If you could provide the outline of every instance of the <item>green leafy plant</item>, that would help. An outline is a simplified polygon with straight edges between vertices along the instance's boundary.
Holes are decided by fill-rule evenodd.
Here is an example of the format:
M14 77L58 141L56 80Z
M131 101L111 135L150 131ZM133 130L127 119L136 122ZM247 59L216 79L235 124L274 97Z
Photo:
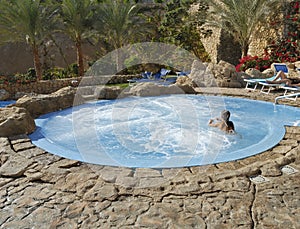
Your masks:
M49 80L60 79L65 78L66 73L65 75L66 70L62 68L53 68L46 70L43 75L43 80Z
M14 75L5 76L1 76L0 79L0 84L12 85L13 84L28 84L36 81L36 76L33 76L28 73L22 74L18 73Z
M206 51L201 41L201 38L210 36L212 32L210 29L205 29L201 26L204 24L204 19L207 15L208 5L202 1L189 0L181 1L175 0L171 0L166 2L166 11L159 27L160 41L176 45L189 51L193 53L204 62L209 62L210 60L209 54ZM191 12L191 8L197 1L198 7L194 9L192 14Z
M77 77L79 72L79 68L77 63L72 63L74 64L70 64L66 69L65 75L66 74L65 78L68 78Z
M45 71L43 76L43 80L49 80L60 79L76 77L78 76L78 72L79 70L77 62L72 64L71 63L68 67L64 68L57 67L51 68Z

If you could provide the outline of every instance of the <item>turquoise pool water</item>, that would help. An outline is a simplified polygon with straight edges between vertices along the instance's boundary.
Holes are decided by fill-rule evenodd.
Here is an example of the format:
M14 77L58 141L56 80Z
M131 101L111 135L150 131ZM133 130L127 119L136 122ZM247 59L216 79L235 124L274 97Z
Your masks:
M51 153L67 158L95 164L132 167L150 167L157 168L180 167L211 164L235 160L248 157L262 152L276 145L283 137L285 133L284 125L298 125L300 121L300 109L292 107L265 102L237 98L214 96L182 95L173 95L169 96L149 97L134 97L117 100L93 102L76 107L45 115L35 120L38 128L30 137L33 143ZM217 129L207 125L209 119L218 116L223 109L229 110L237 132L235 135L228 135Z

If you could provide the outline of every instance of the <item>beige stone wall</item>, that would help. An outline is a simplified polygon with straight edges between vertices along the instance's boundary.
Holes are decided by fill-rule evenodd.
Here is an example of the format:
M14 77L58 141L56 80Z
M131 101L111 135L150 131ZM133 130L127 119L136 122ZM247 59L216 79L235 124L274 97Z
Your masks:
M258 28L255 32L253 37L251 37L251 43L249 49L249 54L253 56L256 55L260 56L261 55L264 53L264 50L267 46L271 40L275 40L279 37L282 37L284 28L282 26L278 25L278 28L275 29L268 26L266 25L269 25L270 21L268 20L264 25ZM282 20L282 16L278 16L278 20Z
M0 89L4 89L12 95L14 95L18 92L30 93L45 94L49 94L67 86L70 86L72 80L76 80L78 78L68 78L70 79L54 80L49 80L34 82L27 84L8 84L10 85L2 84L0 85Z
M224 30L217 28L208 28L213 31L212 35L208 37L201 40L206 50L209 54L212 62L217 63L222 60L230 63L234 65L235 65L239 62L238 61L241 56L241 52L240 45L235 41L234 40L232 36L227 33L226 34Z
M218 45L220 41L220 37L221 29L208 27L207 29L211 29L213 31L212 35L206 38L204 38L201 40L203 44L205 49L208 53L213 63L217 63L218 62L217 58L218 54Z
M49 80L44 80L27 84L20 84L16 83L12 84L0 84L0 90L3 89L10 93L11 97L13 97L19 92L27 93L48 94L52 93L64 87L70 86L72 85L72 81L77 80L79 83L81 80L81 78L67 78L69 79ZM115 84L128 83L128 79L139 77L136 75L115 75L113 76L107 76L89 77L85 77L81 85L83 86L87 85L90 86L106 84Z
M222 60L235 64L234 62L241 57L241 53L239 54L237 49L239 49L238 45L233 38L229 38L221 29L215 28L209 28L213 30L213 34L209 37L201 40L207 52L208 52L213 63L217 63ZM251 43L249 49L249 55L261 55L264 53L264 49L268 44L268 40L275 39L282 36L283 28L280 28L276 30L272 29L268 27L260 27L255 33L255 34L251 39Z

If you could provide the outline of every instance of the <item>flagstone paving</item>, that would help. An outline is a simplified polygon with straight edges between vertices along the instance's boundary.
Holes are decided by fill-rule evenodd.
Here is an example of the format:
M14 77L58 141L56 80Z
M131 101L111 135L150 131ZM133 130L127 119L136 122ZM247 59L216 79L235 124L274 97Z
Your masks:
M48 153L32 145L29 138L23 135L10 138L0 138L0 228L284 228L300 228L300 160L300 127L286 127L286 134L280 143L275 147L263 153L241 160L213 165L171 169L135 169L94 165L62 158ZM274 95L262 95L256 92L246 93L245 89L220 89L217 93L274 101ZM215 94L217 90L211 89L199 89L200 93ZM286 165L291 167L282 169ZM291 102L295 105L300 102Z

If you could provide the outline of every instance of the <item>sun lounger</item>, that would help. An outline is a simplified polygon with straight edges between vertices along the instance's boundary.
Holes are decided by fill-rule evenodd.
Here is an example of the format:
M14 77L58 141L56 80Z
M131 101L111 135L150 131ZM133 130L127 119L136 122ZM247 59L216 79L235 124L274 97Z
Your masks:
M244 80L246 83L245 89L248 90L256 90L256 89L258 85L262 85L262 87L260 91L261 93L265 93L268 94L271 90L272 89L280 86L283 84L270 84L266 82L269 81L273 81L279 71L283 71L286 74L288 74L288 69L286 64L280 63L273 63L273 68L274 66L275 73L272 77L268 78L256 78L244 79Z
M168 75L171 71L172 70L168 70L163 68L160 70L160 73L161 77Z
M138 78L126 80L130 83L128 84L131 85L131 83L141 82L145 81L143 82L146 82L151 79L152 75L152 72L148 72L146 71L142 73L141 74L142 78Z
M248 90L254 90L252 91L256 90L256 89L260 82L266 82L266 80L274 80L275 76L265 79L244 79L244 80L246 83L245 89Z
M286 64L282 63L274 63L273 65L275 69L275 74L276 74L280 71L282 71L286 74L290 73L288 72L288 68Z
M260 92L262 93L269 94L272 89L280 88L281 87L285 86L285 84L279 83L278 84L274 83L268 83L267 80L265 81L259 82L260 85L262 85ZM275 75L273 77L275 78L278 72L280 71L284 72L284 74L288 75L288 68L286 64L282 63L275 63L273 64L275 71ZM273 80L268 80L271 81Z
M265 82L260 82L258 83L262 86L260 92L265 94L269 94L272 89L280 88L286 84L276 84L272 83L272 84Z
M149 82L158 83L162 83L166 81L166 84L168 83L169 84L172 82L168 81L167 83L166 79L168 78L166 76L172 71L162 68L160 71L154 74L151 73L153 72L145 72L141 74L142 76L142 78L138 79L132 79L128 80L130 86L132 82L133 83L144 83Z
M178 76L188 76L190 73L191 72L181 71L177 71L176 74Z

